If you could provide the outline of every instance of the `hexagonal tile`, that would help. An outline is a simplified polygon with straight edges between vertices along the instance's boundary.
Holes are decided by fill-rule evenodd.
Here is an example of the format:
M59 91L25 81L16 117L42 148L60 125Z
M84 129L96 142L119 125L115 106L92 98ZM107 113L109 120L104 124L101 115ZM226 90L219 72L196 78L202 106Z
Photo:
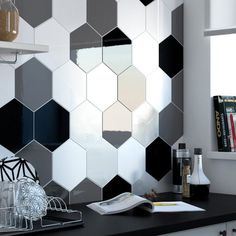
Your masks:
M40 184L43 186L47 184L52 178L52 153L46 149L38 143L34 141L33 141L19 152L16 155L30 162L35 168L39 176Z
M53 74L53 97L55 101L56 101L64 107L69 111L73 110L75 108L84 101L85 101L86 97L86 74L77 66L72 62L70 61L65 64L56 70Z
M106 66L102 64L87 74L87 96L88 100L98 107L101 111L103 111L111 105L117 100L117 78L115 74Z
M70 204L75 204L84 202L101 201L102 199L102 189L94 183L87 178L86 178L70 192Z
M54 180L59 184L65 188L70 191L86 177L86 152L82 147L75 143L71 140L69 140L65 143L55 151L54 150L53 157L53 180Z
M146 30L157 42L159 39L158 35L159 33L159 11L158 13L159 5L159 1L157 0L153 0L146 8Z
M177 107L183 111L183 88L184 78L183 71L182 71L176 75L172 80L172 101Z
M118 6L118 26L131 40L138 36L140 34L145 31L145 7L140 1L136 0L128 0L130 1L124 0L120 0L117 2Z
M102 112L100 111L93 105L90 102L86 101L75 109L75 110L70 113L70 137L84 148L88 150L90 148L91 148L101 139L102 135Z
M58 67L62 65L69 60L69 33L58 23L57 23L55 19L52 18L46 22L35 29L35 43L49 45L49 49L50 48L48 53L36 54L35 57L50 68L52 71L54 70Z
M172 34L183 46L183 29L184 25L183 18L183 4L182 4L174 10L172 12Z
M7 157L11 157L14 156L14 153L7 149L1 145L0 146L0 160Z
M159 53L159 49L157 41L152 38L148 33L144 33L138 37L134 40L133 41L133 65L137 67L140 71L146 75L147 75L154 71L158 68L158 62L159 58L158 57Z
M69 112L64 109L55 102L55 101L52 100L46 104L38 110L36 111L35 116L35 139L44 146L50 150L53 151L57 148L69 138Z
M23 0L19 1L16 1L16 5L19 11L20 16L26 21L33 27L35 27L37 26L48 19L51 18L52 14L52 1L50 0L45 1L31 0Z
M1 89L0 98L0 107L4 106L6 104L14 98L15 90L15 75L14 70L11 66L3 64L0 64L0 69L1 73L0 80L0 87L5 89Z
M171 79L160 69L158 69L158 70L148 76L146 81L147 87L147 101L159 112L168 105L171 101Z
M146 91L146 79L144 75L138 70L134 67L132 66L122 73L118 78L118 100L123 103L126 107L132 111L145 101Z
M92 147L88 150L87 155L87 177L97 184L98 186L102 187L108 183L118 172L118 163L117 150L111 145L107 142L105 140L101 139Z
M127 142L118 149L118 174L127 181L132 184L138 180L143 174L145 171L145 148L135 140L131 137Z
M158 137L155 141L150 144L146 149L146 171L152 176L159 181L160 180L171 170L171 147L165 142L160 138Z
M183 134L183 112L176 107L176 106L171 103L163 110L161 112L159 116L159 127L160 127L159 131L160 137L164 139L169 145L173 145Z
M117 1L115 0L98 0L100 1L94 0L87 0L87 21L99 34L103 35L117 26Z
M117 102L107 109L103 114L103 130L102 134L103 138L113 145L114 147L118 148L124 143L131 137L131 120L132 120L131 116L131 112L121 104Z
M145 6L149 5L150 3L154 1L155 0L140 0L144 5Z
M61 186L54 181L50 181L44 188L45 192L46 192L47 196L59 197L65 201L67 205L68 203L69 205L69 192Z
M119 176L117 174L103 189L103 200L106 200L114 197L118 195L119 194L126 192L131 192L131 185Z
M90 25L86 24L84 24L70 34L70 59L77 65L82 69L87 72L91 70L101 63L102 63L102 41L101 37Z
M146 147L148 145L158 137L159 133L159 117L156 111L149 104L145 102L138 108L132 113L132 136L137 140L144 146Z
M85 23L86 23L86 8L87 8L86 4L86 0L79 0L81 1L75 0L70 0L70 2L69 3L64 1L65 0L53 0L53 17L70 32L71 32Z
M161 69L171 77L172 77L177 74L177 73L183 69L183 46L171 35L162 42L160 43L159 48L159 65Z
M132 64L132 49L131 40L118 28L116 28L110 32L103 37L103 62L111 69L117 74L119 74L127 68Z
M14 153L18 151L30 142L33 138L33 113L27 108L21 104L21 103L14 99L1 108L0 109L0 144Z
M39 62L37 59L33 58L15 70L15 82L16 86L15 93L16 98L18 99L34 111L44 104L46 102L50 100L52 96L52 74L50 70Z
M183 4L184 1L182 0L160 0L164 2L170 11L172 11L182 4Z

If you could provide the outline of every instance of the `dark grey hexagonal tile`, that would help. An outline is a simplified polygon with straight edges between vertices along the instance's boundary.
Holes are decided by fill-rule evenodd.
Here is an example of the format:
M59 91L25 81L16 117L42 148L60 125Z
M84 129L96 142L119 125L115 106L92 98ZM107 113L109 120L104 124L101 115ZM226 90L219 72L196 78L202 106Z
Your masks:
M55 101L52 100L38 110L36 111L35 116L35 139L44 146L48 148L49 150L53 151L57 148L69 138L69 112L67 111L55 102Z
M154 1L155 0L139 0L146 6L150 4L150 3Z
M87 0L87 22L94 28L102 35L103 35L117 26L117 1L115 0L98 0L100 1L94 0Z
M114 197L118 195L119 194L126 192L131 192L131 185L126 181L124 179L117 175L103 188L103 200L109 199Z
M159 133L160 137L164 139L168 144L172 146L183 134L183 112L176 107L176 106L171 103L164 109L160 112L159 117Z
M175 75L180 71L183 69L183 46L171 35L159 44L159 65L162 70L168 75L172 78Z
M14 99L1 108L0 109L0 145L4 146L5 147L14 153L18 151L30 142L33 138L33 112L31 111L23 105L18 101Z
M52 17L52 0L41 1L35 0L17 0L16 3L16 5L19 11L20 16L33 27L35 27L42 23L48 19Z
M33 165L37 172L39 176L40 184L43 186L49 182L52 178L52 153L39 144L37 142L33 141L19 152L16 155L28 161Z
M183 25L184 27L183 20L183 4L172 11L172 34L183 46Z
M159 137L149 145L146 149L146 171L156 179L159 181L160 180L171 170L171 147L164 141Z
M94 183L88 179L86 178L70 192L70 204L75 204L84 202L99 201L102 199L102 189Z
M30 109L35 110L51 99L52 95L52 72L48 68L42 65L37 59L33 58L15 70L15 95L17 99L18 99L30 108Z
M102 39L100 35L89 25L88 24L84 24L70 34L70 59L77 65L82 69L87 72L91 70L101 63L102 61Z
M184 78L183 71L180 71L172 80L172 102L179 108L183 111L183 88Z
M44 188L45 192L46 192L47 196L59 197L63 199L67 205L68 203L69 205L69 192L61 186L55 182L53 181L51 181L51 182L47 184Z

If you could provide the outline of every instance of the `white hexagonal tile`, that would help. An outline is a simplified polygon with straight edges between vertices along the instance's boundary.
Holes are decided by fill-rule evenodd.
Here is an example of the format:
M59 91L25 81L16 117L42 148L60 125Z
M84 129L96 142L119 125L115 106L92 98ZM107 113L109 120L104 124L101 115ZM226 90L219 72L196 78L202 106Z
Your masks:
M105 140L101 139L92 147L88 150L87 155L87 177L89 178L94 182L101 187L103 187L116 175L118 171L117 150L107 142Z
M69 2L62 0L53 0L53 17L70 32L71 32L86 22L86 0L70 0Z
M171 79L172 78L168 77L160 68L148 76L146 81L147 91L147 95L146 100L159 112L168 105L171 101Z
M117 100L117 78L116 74L111 71L108 67L103 64L101 64L89 73L88 72L87 79L87 96L88 100L92 102L95 105L101 110L103 111L111 105Z
M90 102L86 101L70 113L70 136L74 141L78 143L84 148L88 150L89 149L93 147L102 137L102 112L100 111L93 105Z
M84 101L85 101L86 97L86 74L77 66L72 62L70 61L65 64L56 70L53 74L53 97L55 101L56 101L64 107L69 111L73 110L75 108Z
M159 42L163 41L166 38L170 35L171 35L171 25L172 27L171 18L171 10L169 9L168 8L163 1L159 1Z
M145 75L147 75L154 71L158 68L159 64L159 46L157 42L149 34L145 32L134 40L133 43L133 65L139 69Z
M147 103L145 102L133 112L133 120L132 124L133 128L132 136L139 141L142 145L146 147L158 137L159 133L159 119L158 114L154 108Z
M160 2L162 2L168 7L170 11L172 11L182 4L183 4L184 1L182 0L160 0Z
M11 157L15 155L10 151L1 145L0 146L0 160L3 158L7 157Z
M2 88L0 94L0 107L4 106L7 103L14 98L15 94L15 77L14 68L8 65L4 64L0 64L0 69L1 73L0 80L0 88Z
M70 140L68 140L68 141L58 148L53 154L53 180L54 180L59 184L65 188L70 191L82 181L86 176L86 151L81 147L77 144Z
M39 26L35 28L35 43L49 45L49 51L48 53L36 54L37 59L41 61L43 63L49 68L53 71L54 70L58 67L62 65L69 60L69 42L70 44L69 36L69 32L68 32L58 23L57 23L55 19L52 18L50 19Z
M118 27L131 39L133 39L143 32L145 31L145 6L138 0L120 0L117 2L118 6Z
M158 41L159 27L159 2L158 0L154 0L154 1L150 3L150 4L146 6L146 30L151 34L154 39Z
M118 149L118 174L127 181L132 184L134 183L142 176L145 171L145 148L133 138L130 138L127 142Z

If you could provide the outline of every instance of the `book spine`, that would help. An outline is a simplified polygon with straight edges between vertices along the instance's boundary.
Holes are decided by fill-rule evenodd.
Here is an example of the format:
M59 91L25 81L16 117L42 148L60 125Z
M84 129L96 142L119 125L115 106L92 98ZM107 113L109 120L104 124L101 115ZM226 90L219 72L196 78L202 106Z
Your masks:
M214 102L215 116L216 131L218 146L218 151L222 151L227 152L231 150L230 145L228 138L228 125L227 118L225 113L224 104L220 97L218 96L214 96L213 98Z

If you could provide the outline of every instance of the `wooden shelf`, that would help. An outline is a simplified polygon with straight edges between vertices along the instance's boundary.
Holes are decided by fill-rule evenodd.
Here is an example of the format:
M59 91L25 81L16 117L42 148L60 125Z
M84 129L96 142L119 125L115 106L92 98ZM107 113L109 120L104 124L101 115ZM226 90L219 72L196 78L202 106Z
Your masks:
M221 35L232 34L236 33L236 26L231 26L233 27L222 28L206 29L204 31L204 36L214 36Z
M210 159L227 160L235 160L236 162L236 152L222 152L212 151L207 153L207 157Z

